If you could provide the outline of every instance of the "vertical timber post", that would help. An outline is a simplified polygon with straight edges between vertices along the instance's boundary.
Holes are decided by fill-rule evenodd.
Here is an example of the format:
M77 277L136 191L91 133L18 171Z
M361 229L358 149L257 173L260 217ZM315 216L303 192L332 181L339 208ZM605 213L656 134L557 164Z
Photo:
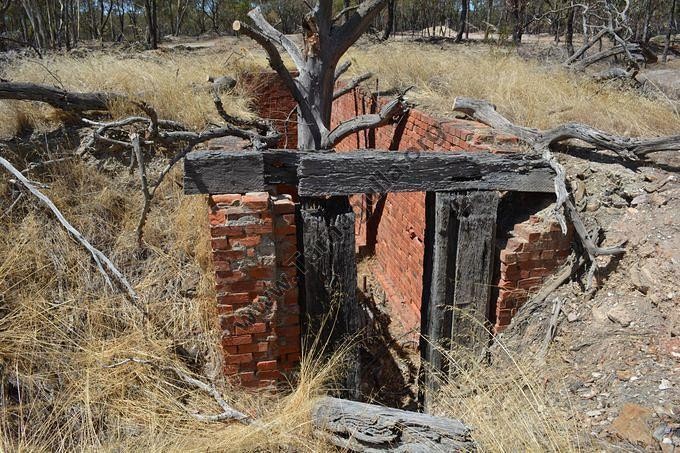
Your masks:
M421 340L422 373L421 378L421 401L426 411L430 411L434 396L439 387L441 376L455 375L444 352L460 346L477 358L486 348L489 338L487 327L489 314L498 200L497 192L426 193L426 222L421 331L425 339Z
M308 346L316 343L317 349L326 346L325 353L331 353L345 343L349 337L358 333L361 326L361 318L356 291L357 287L357 271L355 255L355 215L350 205L348 197L339 196L327 198L301 198L302 243L304 258L304 299L306 323L306 339ZM346 359L347 367L346 378L344 383L348 398L359 399L359 382L360 374L359 349L356 347L351 349Z
M460 193L456 197L456 201L459 225L458 236L458 245L455 270L454 307L451 330L452 346L459 347L468 352L473 360L483 359L490 337L489 323L491 288L494 264L497 215L499 200L498 192L493 191Z

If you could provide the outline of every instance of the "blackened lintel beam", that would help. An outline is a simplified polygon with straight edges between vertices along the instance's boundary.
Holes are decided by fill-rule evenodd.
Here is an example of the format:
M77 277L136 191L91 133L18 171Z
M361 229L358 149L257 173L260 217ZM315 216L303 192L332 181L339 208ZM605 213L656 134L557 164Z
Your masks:
M484 152L441 152L437 151L415 152L360 150L342 153L317 153L281 150L266 151L202 151L189 154L185 160L184 186L186 194L198 194L241 193L267 190L279 184L297 185L301 196L315 197L348 195L359 193L418 192L435 192L469 190L499 190L554 193L553 171L545 161L538 157L524 154L500 155Z

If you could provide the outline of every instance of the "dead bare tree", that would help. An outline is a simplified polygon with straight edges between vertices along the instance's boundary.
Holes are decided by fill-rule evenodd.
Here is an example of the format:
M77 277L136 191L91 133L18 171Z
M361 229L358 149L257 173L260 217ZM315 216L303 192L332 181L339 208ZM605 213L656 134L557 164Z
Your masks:
M612 0L604 0L600 2L573 4L572 8L579 7L583 10L582 14L584 31L597 30L592 38L588 38L588 33L584 33L585 42L580 48L571 54L564 64L565 66L579 70L583 70L589 66L605 59L618 55L623 55L628 67L638 69L640 61L644 61L640 46L630 41L634 34L629 22L630 0L625 0L621 9ZM608 37L615 45L611 48L602 50L586 58L587 51ZM589 18L594 18L600 22L596 24L588 23Z
M248 13L253 25L235 21L232 28L254 40L266 51L271 67L279 76L297 103L298 121L298 149L303 150L322 151L329 150L349 135L363 130L375 128L388 123L405 110L403 94L385 105L376 113L358 116L331 128L331 117L337 73L341 73L344 66L337 70L340 59L368 28L384 7L388 4L388 0L367 0L355 6L348 6L334 15L332 0L318 0L314 6L308 4L310 10L303 18L303 48L299 47L288 37L268 23L259 6ZM310 320L309 329L334 344L344 341L343 334L355 335L360 331L358 314L360 310L356 296L356 263L353 257L355 252L353 228L355 217L347 196L327 198L301 198L301 216L303 224L303 247L307 250L335 250L335 255L345 257L335 260L331 254L320 253L318 259L307 262L306 283L307 298L315 301L306 314ZM358 348L349 361L344 385L350 398L358 398L360 367ZM279 46L290 56L297 72L296 77L284 66ZM338 330L323 321L332 313L338 313Z
M268 23L259 7L250 11L248 15L253 22L252 26L236 20L233 25L234 31L240 32L256 41L267 53L270 65L279 75L298 104L298 148L305 150L329 150L345 137L336 130L330 131L330 124L336 68L342 56L368 28L374 19L387 4L388 0L368 0L356 7L337 16L333 16L333 2L329 0L320 0L303 19L303 49L299 48L293 41ZM389 120L401 111L402 104L400 96L399 102L389 104L393 107L377 116L353 118L337 128L362 130L376 127ZM291 58L299 75L295 78L284 65L277 45L281 46ZM342 16L348 17L341 25L335 25Z

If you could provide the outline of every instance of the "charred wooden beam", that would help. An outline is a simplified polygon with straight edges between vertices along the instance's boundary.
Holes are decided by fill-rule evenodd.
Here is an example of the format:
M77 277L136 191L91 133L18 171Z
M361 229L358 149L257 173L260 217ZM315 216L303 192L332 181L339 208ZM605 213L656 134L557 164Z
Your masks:
M374 405L328 397L324 397L315 402L312 414L312 423L315 434L345 451L364 452L392 451L405 452L415 452L438 451L455 452L460 451L471 452L477 449L471 435L471 429L458 420Z
M189 154L185 161L185 194L214 193L236 193L267 190L278 184L299 185L299 195L312 197L348 195L358 193L414 192L474 190L507 190L552 193L554 173L547 162L535 156L523 154L499 155L483 152L414 152L360 150L344 153L320 153L289 151L203 151Z
M496 237L497 214L500 196L494 191L458 193L452 196L458 222L457 246L455 265L454 295L451 333L452 347L464 348L474 359L482 359L490 338L489 322L491 295L491 285L493 274ZM449 370L454 374L454 370Z
M355 215L347 197L313 198L302 197L300 207L302 230L302 249L304 260L304 291L305 333L308 345L314 345L317 351L326 348L325 352L330 353L342 348L349 342L356 341L356 335L360 332L362 318L357 296L357 271L355 255ZM353 399L359 399L359 386L360 366L358 346L346 353L345 376L343 386L346 390L346 396Z

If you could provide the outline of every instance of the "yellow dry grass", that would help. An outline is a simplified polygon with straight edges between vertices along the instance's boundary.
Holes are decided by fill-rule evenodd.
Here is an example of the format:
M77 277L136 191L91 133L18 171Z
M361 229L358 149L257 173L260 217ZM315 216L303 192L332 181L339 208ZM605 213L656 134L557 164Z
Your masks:
M541 365L531 358L514 358L501 343L496 343L493 366L489 366L471 358L468 352L458 350L443 352L452 364L452 373L441 378L442 386L435 396L434 411L439 414L462 419L473 428L473 437L481 451L498 452L543 452L547 451L574 452L583 450L580 444L581 428L576 422L574 411L569 407L561 407L554 402L554 393L563 390L564 382L549 383L545 380Z
M424 108L446 116L452 116L453 101L458 95L486 99L497 105L500 112L518 124L540 128L545 128L568 122L581 122L609 131L632 136L651 136L676 133L680 128L680 116L671 104L662 98L649 98L641 96L634 91L597 83L584 76L569 73L562 68L542 66L535 62L522 59L511 49L482 45L453 45L437 46L413 43L393 42L378 46L358 47L350 50L348 57L355 62L352 69L355 74L371 71L376 75L382 89L394 87L404 88L415 86L409 97Z
M244 47L233 51L161 51L136 53L112 51L93 51L82 54L50 54L43 60L29 58L21 59L4 70L12 80L50 85L74 91L107 91L123 93L137 100L144 101L155 108L161 118L179 121L192 128L201 129L211 122L219 122L206 81L207 76L231 75L236 78L245 73L263 68L264 63L262 58ZM13 134L29 125L46 129L54 126L61 116L52 109L43 105L3 101L0 105L0 136ZM223 94L222 99L227 113L243 117L250 115L250 94L239 84L235 90ZM113 105L113 117L130 113L130 105Z

